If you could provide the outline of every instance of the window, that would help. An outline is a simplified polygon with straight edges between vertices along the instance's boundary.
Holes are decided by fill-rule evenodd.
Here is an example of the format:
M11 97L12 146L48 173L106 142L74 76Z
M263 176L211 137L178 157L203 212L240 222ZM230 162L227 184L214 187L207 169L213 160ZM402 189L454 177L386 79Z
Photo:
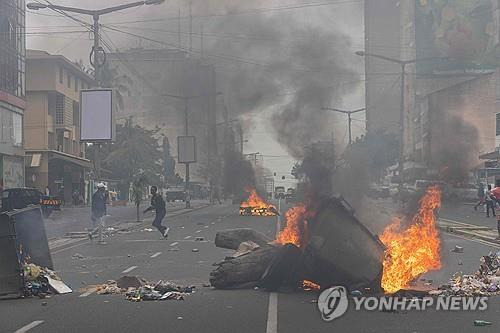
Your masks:
M13 121L13 130L12 141L13 145L18 146L22 146L23 136L23 132L22 134L23 129L22 122L22 115L17 113L12 113Z
M59 83L62 84L63 84L63 76L64 76L63 72L63 68L61 66L59 69Z
M499 136L500 134L500 113L496 113L496 135Z
M69 72L68 71L67 78L67 87L70 88L71 88L71 76Z
M64 95L57 94L56 97L56 101L55 110L56 120L55 118L56 125L63 125L64 123L64 112L65 100Z

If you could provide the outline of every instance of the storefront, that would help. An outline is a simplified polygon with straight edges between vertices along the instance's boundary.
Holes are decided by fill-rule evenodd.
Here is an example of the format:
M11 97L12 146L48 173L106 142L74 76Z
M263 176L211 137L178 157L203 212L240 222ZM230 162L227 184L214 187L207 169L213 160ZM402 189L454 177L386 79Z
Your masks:
M0 190L11 188L24 187L24 159L21 157L4 155L0 155L0 173L1 177L0 182Z

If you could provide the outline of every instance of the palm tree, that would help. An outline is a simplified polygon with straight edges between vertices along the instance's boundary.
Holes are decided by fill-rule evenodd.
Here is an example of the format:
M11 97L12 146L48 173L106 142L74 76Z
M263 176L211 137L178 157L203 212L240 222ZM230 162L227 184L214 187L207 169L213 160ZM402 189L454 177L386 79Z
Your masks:
M145 176L143 175L139 175L133 183L132 188L132 199L134 202L136 206L137 222L141 222L140 217L140 206L142 202L144 195L145 191L144 190L147 184L147 180Z

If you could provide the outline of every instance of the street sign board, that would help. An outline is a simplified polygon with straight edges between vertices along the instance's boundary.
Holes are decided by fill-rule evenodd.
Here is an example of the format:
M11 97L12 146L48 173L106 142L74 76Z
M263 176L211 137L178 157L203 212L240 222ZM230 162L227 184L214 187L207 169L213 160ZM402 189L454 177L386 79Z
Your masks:
M80 140L86 142L93 142L114 141L115 129L113 106L113 89L91 89L89 90L82 90L80 93L80 123L81 127L80 136Z
M178 136L178 163L196 163L196 137L192 136Z

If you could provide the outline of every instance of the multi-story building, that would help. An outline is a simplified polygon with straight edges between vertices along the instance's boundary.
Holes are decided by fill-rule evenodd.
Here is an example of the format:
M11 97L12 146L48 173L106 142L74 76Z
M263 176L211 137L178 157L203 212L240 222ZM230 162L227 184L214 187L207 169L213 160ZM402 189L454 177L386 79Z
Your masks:
M23 116L26 103L25 96L25 0L2 0L0 4L0 189L24 186L24 162L23 139Z
M26 166L26 182L28 186L44 190L47 186L52 193L64 197L65 201L70 202L74 192L85 193L85 180L88 173L92 168L91 162L85 158L85 144L79 141L80 133L80 118L79 109L80 89L88 89L93 83L93 78L86 73L77 65L60 55L52 55L43 51L27 50L26 108L24 126L25 134Z
M404 90L404 156L409 165L424 170L425 176L442 175L444 170L455 170L464 177L467 171L480 167L479 155L500 157L499 153L485 154L493 151L500 141L495 142L495 119L499 110L500 90L500 71L498 67L498 54L500 35L499 0L482 0L461 2L413 1L380 0L376 1L365 1L366 52L403 60L415 60L406 69L406 80ZM400 67L368 55L366 59L366 73L367 129L372 131L389 126L395 134L399 132L401 92ZM389 78L396 76L392 86Z

